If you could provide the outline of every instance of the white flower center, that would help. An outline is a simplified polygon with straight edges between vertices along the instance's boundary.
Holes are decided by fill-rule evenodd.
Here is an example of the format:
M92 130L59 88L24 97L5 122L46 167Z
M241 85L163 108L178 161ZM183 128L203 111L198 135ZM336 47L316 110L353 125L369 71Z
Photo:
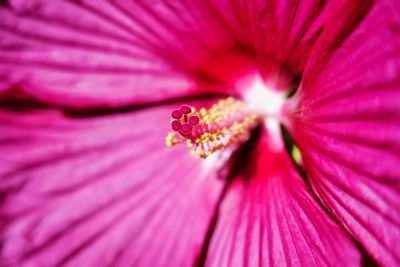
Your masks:
M284 144L282 140L281 134L280 123L283 115L282 110L285 99L285 92L279 92L268 86L264 82L259 76L257 76L250 80L251 81L247 80L246 85L248 87L244 92L244 100L248 109L263 118L265 128L267 129L270 139L271 149L276 150L280 150L284 148Z

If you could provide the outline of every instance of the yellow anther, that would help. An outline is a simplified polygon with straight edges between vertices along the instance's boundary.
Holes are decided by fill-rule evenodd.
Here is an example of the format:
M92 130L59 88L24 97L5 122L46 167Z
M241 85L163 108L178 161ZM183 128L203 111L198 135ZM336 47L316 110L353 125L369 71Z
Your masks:
M192 148L193 146L193 144L191 140L189 139L187 139L187 146L188 148Z
M214 152L225 148L234 143L241 142L249 137L251 131L255 126L258 118L256 114L250 114L246 112L244 102L236 100L232 97L219 101L209 109L201 108L198 112L193 108L191 109L191 113L185 116L193 115L198 117L199 119L198 123L189 134L185 134L173 132L167 135L166 140L166 146L172 146L176 144L186 142L187 147L191 149L191 153L197 155L202 158L206 158Z

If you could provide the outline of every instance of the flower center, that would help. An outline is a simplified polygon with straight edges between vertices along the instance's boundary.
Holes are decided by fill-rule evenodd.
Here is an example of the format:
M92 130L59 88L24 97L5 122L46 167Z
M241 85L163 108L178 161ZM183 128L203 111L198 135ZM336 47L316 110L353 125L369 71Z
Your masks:
M206 158L213 153L231 146L240 144L248 140L253 129L260 124L267 129L270 141L269 145L271 149L278 151L284 149L284 144L282 140L280 123L285 119L283 109L285 98L285 92L273 90L274 84L266 85L262 79L256 75L249 75L237 81L235 86L237 90L243 97L243 101L230 97L220 101L208 109L202 108L197 111L194 107L187 105L183 105L171 113L171 127L173 131L168 134L166 138L167 147L185 143L192 153L202 158Z
M239 87L248 88L243 94L244 101L247 103L247 109L259 116L263 126L267 130L269 142L268 143L270 149L277 152L285 148L281 134L281 123L287 120L284 107L286 91L279 91L272 89L277 87L274 83L266 84L264 82L260 77L251 77L243 82Z
M198 111L193 107L186 105L182 106L171 113L171 127L173 131L167 135L166 140L167 146L173 146L177 144L186 143L187 147L191 149L192 153L202 158L206 158L213 153L219 150L224 149L234 144L245 142L250 136L251 131L257 125L260 117L256 114L248 111L243 101L237 100L232 97L220 101L208 109L202 108Z

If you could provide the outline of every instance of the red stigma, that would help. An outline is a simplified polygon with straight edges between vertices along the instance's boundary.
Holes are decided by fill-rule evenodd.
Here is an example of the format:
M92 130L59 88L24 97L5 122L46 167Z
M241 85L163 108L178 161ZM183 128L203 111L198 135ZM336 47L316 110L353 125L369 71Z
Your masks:
M174 131L178 131L181 129L181 125L182 126L180 121L178 120L172 120L171 122L171 126Z
M184 114L186 115L191 113L192 112L192 108L190 106L186 105L182 105L180 108L180 111Z
M171 114L172 119L170 125L171 123L171 128L176 132L177 132L186 137L189 134L193 131L194 127L194 126L198 125L200 121L200 117L197 115L193 114L194 108L191 107L187 105L183 105L178 109L174 110Z
M198 111L195 108L188 105L182 105L177 109L172 111L171 116L171 128L175 131L168 134L166 140L167 146L172 146L181 143L185 143L192 151L195 154L204 159L214 152L228 147L233 144L242 142L248 139L251 131L257 123L257 116L246 111L243 102L230 97L224 100L221 100L208 109L203 108Z
M192 132L193 128L193 126L189 124L183 124L180 131L184 134L187 134Z
M194 115L189 118L189 123L194 126L198 124L200 120L200 118L196 115Z
M172 118L176 119L180 119L183 115L181 111L179 110L174 110L171 115L172 117Z

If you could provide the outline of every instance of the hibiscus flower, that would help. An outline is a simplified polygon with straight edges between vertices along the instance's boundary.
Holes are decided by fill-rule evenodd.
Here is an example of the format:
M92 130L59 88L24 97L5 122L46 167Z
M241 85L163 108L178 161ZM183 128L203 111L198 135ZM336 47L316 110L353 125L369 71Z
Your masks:
M0 2L0 214L1 266L343 266L354 266L372 263L395 267L400 261L400 133L400 3L395 0L366 1L228 0L145 0L82 1L10 0ZM219 144L203 139L198 153L196 140L188 136L201 126L201 134L215 134L211 129L224 130ZM238 108L231 108L230 103L239 104ZM186 115L198 116L190 121ZM175 121L171 127L171 114Z

